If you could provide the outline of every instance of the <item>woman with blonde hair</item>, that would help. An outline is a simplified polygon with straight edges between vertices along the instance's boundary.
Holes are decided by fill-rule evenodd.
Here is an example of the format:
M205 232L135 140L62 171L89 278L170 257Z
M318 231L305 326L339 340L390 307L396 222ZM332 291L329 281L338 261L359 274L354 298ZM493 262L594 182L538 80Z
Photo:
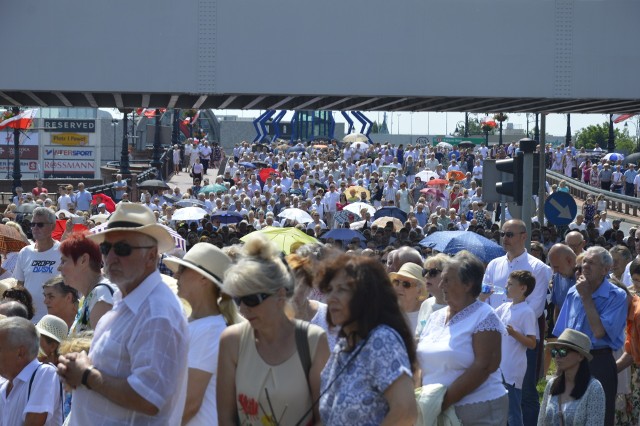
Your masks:
M317 423L320 419L317 405L311 404L320 396L320 373L328 358L329 352L325 332L320 327L288 318L284 310L294 290L294 279L276 247L261 234L254 234L245 242L237 262L228 269L224 277L223 291L233 296L247 322L231 326L225 329L221 336L218 366L217 399L219 424L234 424L251 425L274 424L288 425Z
M415 333L418 321L418 316L421 305L426 297L425 281L422 274L423 270L422 266L412 263L406 263L401 266L400 271L390 273L389 276L392 285L398 298L398 302L412 333Z
M186 401L182 421L182 425L217 425L216 392L216 381L220 335L226 327L242 321L230 296L221 292L222 278L232 260L217 247L208 243L197 243L183 258L169 257L163 259L164 264L173 272L177 280L178 296L186 300L191 305L191 314L189 320L189 331L188 380Z
M429 296L421 305L419 311L417 325L415 329L415 337L418 339L431 314L447 306L442 289L440 287L440 283L442 279L442 272L450 257L443 253L439 253L434 256L429 257L425 260L423 274L425 278L425 289Z

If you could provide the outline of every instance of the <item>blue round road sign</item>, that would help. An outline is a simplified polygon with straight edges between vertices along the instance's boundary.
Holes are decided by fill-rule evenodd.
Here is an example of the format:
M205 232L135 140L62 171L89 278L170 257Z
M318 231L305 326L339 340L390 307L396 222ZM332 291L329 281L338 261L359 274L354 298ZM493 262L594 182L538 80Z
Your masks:
M573 221L577 213L577 204L571 195L565 192L555 192L547 198L544 208L544 212L548 222L555 225L568 225Z

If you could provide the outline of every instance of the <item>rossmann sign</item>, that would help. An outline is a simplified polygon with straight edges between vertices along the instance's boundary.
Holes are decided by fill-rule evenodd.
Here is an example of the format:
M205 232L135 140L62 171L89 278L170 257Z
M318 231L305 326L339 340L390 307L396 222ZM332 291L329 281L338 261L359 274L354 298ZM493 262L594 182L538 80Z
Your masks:
M65 159L74 160L95 160L95 150L92 148L79 148L81 147L73 148L62 148L58 146L44 146L44 159L55 160Z
M53 119L44 119L44 127L45 131L69 132L82 133L95 133L96 121L94 120Z

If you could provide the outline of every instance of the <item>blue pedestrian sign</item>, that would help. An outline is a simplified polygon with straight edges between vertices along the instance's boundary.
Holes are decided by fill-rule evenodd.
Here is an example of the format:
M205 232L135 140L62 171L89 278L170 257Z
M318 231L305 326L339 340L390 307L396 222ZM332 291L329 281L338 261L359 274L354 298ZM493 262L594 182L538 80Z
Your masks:
M562 191L554 193L547 198L544 208L544 212L548 222L555 225L568 225L573 221L577 213L577 204L571 195Z

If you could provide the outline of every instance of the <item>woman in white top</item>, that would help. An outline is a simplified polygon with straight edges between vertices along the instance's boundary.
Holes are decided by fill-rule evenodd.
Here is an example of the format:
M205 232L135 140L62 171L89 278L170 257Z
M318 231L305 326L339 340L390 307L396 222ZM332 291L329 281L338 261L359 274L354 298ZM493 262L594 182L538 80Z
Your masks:
M426 295L425 286L425 281L422 275L423 269L421 266L413 263L406 263L401 266L398 272L393 272L389 274L392 285L398 298L398 302L401 310L405 316L411 332L414 333L416 329L420 307Z
M78 313L69 331L70 336L75 336L81 332L95 329L100 318L111 309L114 303L113 295L117 287L104 278L101 271L102 257L99 246L83 234L74 233L67 238L60 244L61 262L58 268L66 284L76 289L84 297L78 309Z
M208 243L198 243L192 247L182 259L171 257L163 259L164 264L174 272L178 287L178 295L187 301L191 307L191 314L189 320L189 342L187 395L182 421L182 425L197 426L195 425L209 426L218 425L216 401L216 385L219 339L223 330L229 325L241 322L241 318L230 296L220 292L224 273L231 263L231 259L217 247Z
M312 300L309 298L313 289L312 284L314 276L312 261L309 256L303 256L296 253L292 253L286 257L287 263L291 269L294 279L294 286L293 295L290 300L293 310L294 318L309 322L318 326L326 331L329 346L329 350L333 350L337 342L339 327L330 327L327 321L327 305L317 300Z
M481 291L484 267L481 261L469 252L463 251L455 255L443 268L441 286L447 307L432 313L421 334L417 349L417 357L422 373L422 385L441 384L447 388L441 407L443 411L453 406L458 417L465 426L474 425L503 425L507 423L508 409L508 397L502 381L499 369L501 358L501 341L505 328L490 306L476 300Z

